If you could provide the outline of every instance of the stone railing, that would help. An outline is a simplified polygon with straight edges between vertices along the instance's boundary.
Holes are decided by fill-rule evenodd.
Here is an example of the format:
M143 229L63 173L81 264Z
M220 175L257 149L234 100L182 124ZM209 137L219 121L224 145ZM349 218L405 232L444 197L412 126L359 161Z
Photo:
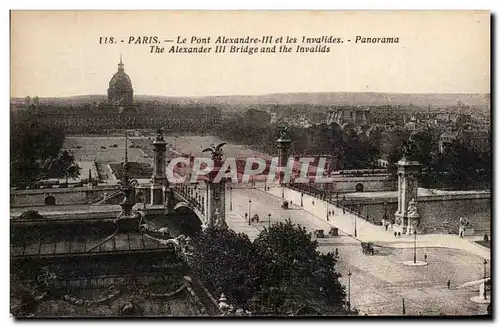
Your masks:
M205 208L205 198L197 188L197 187L190 184L175 184L171 187L178 195L190 205L194 208L200 210L202 214L204 214Z

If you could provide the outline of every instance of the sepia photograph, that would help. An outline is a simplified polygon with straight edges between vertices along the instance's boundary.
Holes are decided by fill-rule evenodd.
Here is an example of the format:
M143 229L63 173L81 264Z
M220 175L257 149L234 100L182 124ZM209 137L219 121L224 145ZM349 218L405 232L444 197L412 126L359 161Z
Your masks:
M95 318L162 318L185 317L257 319L283 317L363 318L392 317L409 320L419 317L492 318L492 201L491 12L485 11L156 11L10 10L10 201L10 312L12 319Z

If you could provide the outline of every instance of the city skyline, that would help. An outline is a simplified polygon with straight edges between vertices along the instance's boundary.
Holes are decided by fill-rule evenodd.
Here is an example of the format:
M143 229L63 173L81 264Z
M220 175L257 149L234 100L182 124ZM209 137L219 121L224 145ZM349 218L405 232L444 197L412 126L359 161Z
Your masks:
M131 78L135 94L178 97L190 97L292 93L357 92L389 93L449 93L490 94L490 57L489 12L434 12L286 12L277 14L273 12L244 13L240 12L197 12L188 14L180 12L51 12L11 12L11 27L11 97L37 96L42 97L59 97L96 94L105 94L109 80L116 71L119 58L122 53L126 72ZM332 45L330 54L295 54L225 54L219 55L189 54L151 54L147 45L126 44L113 46L98 44L99 38L107 35L126 39L130 36L155 36L174 39L178 36L215 37L219 35L225 36L296 35L316 36L331 35L354 39L356 35L398 36L401 41L397 44L352 44ZM274 15L272 23L265 16L270 14Z

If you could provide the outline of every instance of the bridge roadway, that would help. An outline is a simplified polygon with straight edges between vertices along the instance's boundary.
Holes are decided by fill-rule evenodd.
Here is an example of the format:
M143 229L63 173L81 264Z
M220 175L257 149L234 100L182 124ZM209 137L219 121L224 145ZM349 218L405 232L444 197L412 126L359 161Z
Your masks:
M335 214L328 223L325 217L318 217L300 207L300 202L294 201L290 210L281 209L282 200L280 188L275 188L266 193L262 188L233 188L231 195L226 196L227 204L226 220L230 228L245 233L253 240L269 223L268 214L271 213L271 223L290 219L293 223L302 225L312 232L317 229L323 229L327 235L333 221L340 222L344 221L339 228L340 237L327 236L323 239L317 239L320 252L333 252L337 247L341 255L336 270L342 274L341 281L347 289L347 273L351 270L351 302L362 314L379 315L402 315L402 299L405 298L406 315L417 315L421 313L428 315L473 315L486 313L486 305L477 304L470 301L470 297L477 295L477 290L454 289L454 286L479 278L483 275L483 257L461 250L447 248L425 247L421 244L417 251L418 259L423 260L424 251L428 257L428 266L412 267L402 265L403 261L412 260L413 252L413 238L409 236L400 238L392 246L377 247L377 252L374 256L362 254L359 240L352 237L351 216L342 213L342 209L330 205ZM376 235L385 235L388 246L395 240L390 231L386 232L379 227L369 224L372 228L380 229ZM260 222L249 225L244 216L249 210L250 199L250 215L259 214ZM361 234L368 235L370 227L364 225L360 219ZM451 280L451 289L446 288L447 279ZM229 202L232 197L232 210L229 210Z

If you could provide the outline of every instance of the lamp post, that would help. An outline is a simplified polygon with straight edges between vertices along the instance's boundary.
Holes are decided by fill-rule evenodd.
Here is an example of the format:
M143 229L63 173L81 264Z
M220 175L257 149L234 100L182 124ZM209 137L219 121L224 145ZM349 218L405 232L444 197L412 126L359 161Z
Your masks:
M230 195L229 193L230 197L230 208L229 208L232 212L233 208L232 210L232 187L230 184L229 187Z
M357 237L357 214L358 213L354 212L354 236Z
M384 211L383 217L384 225L387 231L388 220L388 216L387 211L388 210L387 206L387 202L384 202L384 207L383 205Z
M301 195L301 199L300 206L303 207L303 197L304 193L302 191Z
M250 227L251 223L251 199L249 199L248 204L248 224Z
M270 214L269 212L268 217L269 229L271 226L271 212Z
M483 263L484 272L483 275L483 279L484 291L484 295L483 295L485 300L487 299L486 294L486 267L488 263L486 259L485 259Z
M347 275L348 277L348 303L347 301L349 312L351 307L350 294L350 282L352 274L350 271L349 271Z
M416 263L416 242L417 232L415 229L414 234L414 252L413 250L414 263Z
M329 221L329 201L326 201L326 220Z

